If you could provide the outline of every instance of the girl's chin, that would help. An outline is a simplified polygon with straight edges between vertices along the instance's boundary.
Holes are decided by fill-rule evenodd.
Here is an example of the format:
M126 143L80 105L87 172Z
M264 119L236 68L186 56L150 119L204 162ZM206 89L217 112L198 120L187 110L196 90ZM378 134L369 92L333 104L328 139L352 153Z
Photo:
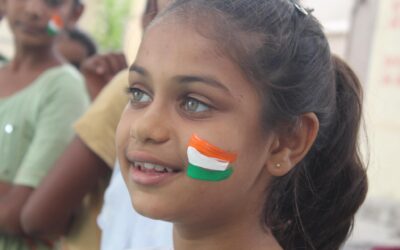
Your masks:
M155 220L160 220L172 222L174 217L174 215L173 217L174 211L170 211L172 207L167 205L168 204L163 204L162 205L160 201L153 201L150 199L141 199L137 197L132 201L133 208L136 212L145 217Z
M136 212L145 217L149 219L162 221L174 223L172 222L176 221L172 218L175 216L170 215L172 214L165 211L157 211L146 209L139 209L133 208L137 211Z

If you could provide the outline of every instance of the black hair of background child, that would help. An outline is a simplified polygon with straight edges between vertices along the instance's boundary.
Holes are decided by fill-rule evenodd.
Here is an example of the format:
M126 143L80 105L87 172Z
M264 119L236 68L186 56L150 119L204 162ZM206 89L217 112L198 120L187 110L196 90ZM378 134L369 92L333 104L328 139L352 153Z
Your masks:
M76 28L72 28L74 29L67 29L66 31L69 38L73 40L77 41L83 45L85 47L89 57L97 53L97 47L94 41L89 35L82 31Z

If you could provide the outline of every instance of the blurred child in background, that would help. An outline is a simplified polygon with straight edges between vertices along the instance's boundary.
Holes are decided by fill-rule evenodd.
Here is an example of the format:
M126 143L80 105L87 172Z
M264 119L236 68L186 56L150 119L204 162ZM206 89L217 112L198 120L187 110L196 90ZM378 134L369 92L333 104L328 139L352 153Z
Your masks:
M46 238L36 238L25 235L20 221L21 213L34 190L40 183L50 168L69 143L73 135L72 124L85 110L89 104L89 100L82 76L74 67L70 66L62 56L55 48L57 32L61 32L64 27L73 26L83 12L83 7L79 0L67 0L63 1L51 0L27 0L23 1L5 0L5 11L14 38L15 52L14 58L0 69L0 244L0 249L4 250L25 249L52 249L54 244ZM62 22L55 29L48 24L56 17Z
M115 130L124 107L128 100L124 90L127 86L128 71L124 70L108 83L116 70L127 66L120 54L109 54L107 55L97 55L87 60L80 66L88 84L93 86L91 93L93 99L105 84L106 85L86 114L75 124L76 136L56 163L53 170L30 199L22 214L22 222L27 233L45 237L52 235L66 234L63 244L63 249L79 249L86 250L99 248L100 240L93 222L97 215L102 204L101 196L104 189L104 183L115 163ZM108 193L102 214L101 225L101 249L121 249L133 246L148 247L165 245L171 242L171 225L164 222L154 222L137 214L133 215L125 185L120 177L115 179L114 176L109 188L113 191ZM145 27L171 0L149 0L142 20ZM90 209L79 210L83 200ZM164 236L155 238L147 237L153 233ZM94 195L88 196L89 191ZM134 225L132 221L139 222ZM119 200L114 204L115 199Z

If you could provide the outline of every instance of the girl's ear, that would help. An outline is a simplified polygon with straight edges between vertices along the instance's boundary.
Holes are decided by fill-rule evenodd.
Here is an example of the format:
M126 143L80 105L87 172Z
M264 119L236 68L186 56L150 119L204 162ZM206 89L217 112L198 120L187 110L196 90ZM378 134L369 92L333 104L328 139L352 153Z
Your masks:
M269 173L273 176L282 176L286 174L303 159L310 149L314 142L317 136L319 128L319 122L317 116L313 113L307 113L300 116L295 128L291 129L291 131L283 132L275 138L270 151L270 156L266 163L266 167Z

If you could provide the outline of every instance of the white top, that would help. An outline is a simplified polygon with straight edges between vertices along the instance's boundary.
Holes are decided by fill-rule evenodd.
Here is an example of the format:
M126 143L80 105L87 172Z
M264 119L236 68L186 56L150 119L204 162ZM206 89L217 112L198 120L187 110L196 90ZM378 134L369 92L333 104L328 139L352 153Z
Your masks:
M150 219L139 214L132 208L130 197L124 182L120 171L119 164L116 164L108 187L105 192L103 208L97 220L97 222L102 232L101 243L101 250L169 250L173 249L172 234L172 223Z

